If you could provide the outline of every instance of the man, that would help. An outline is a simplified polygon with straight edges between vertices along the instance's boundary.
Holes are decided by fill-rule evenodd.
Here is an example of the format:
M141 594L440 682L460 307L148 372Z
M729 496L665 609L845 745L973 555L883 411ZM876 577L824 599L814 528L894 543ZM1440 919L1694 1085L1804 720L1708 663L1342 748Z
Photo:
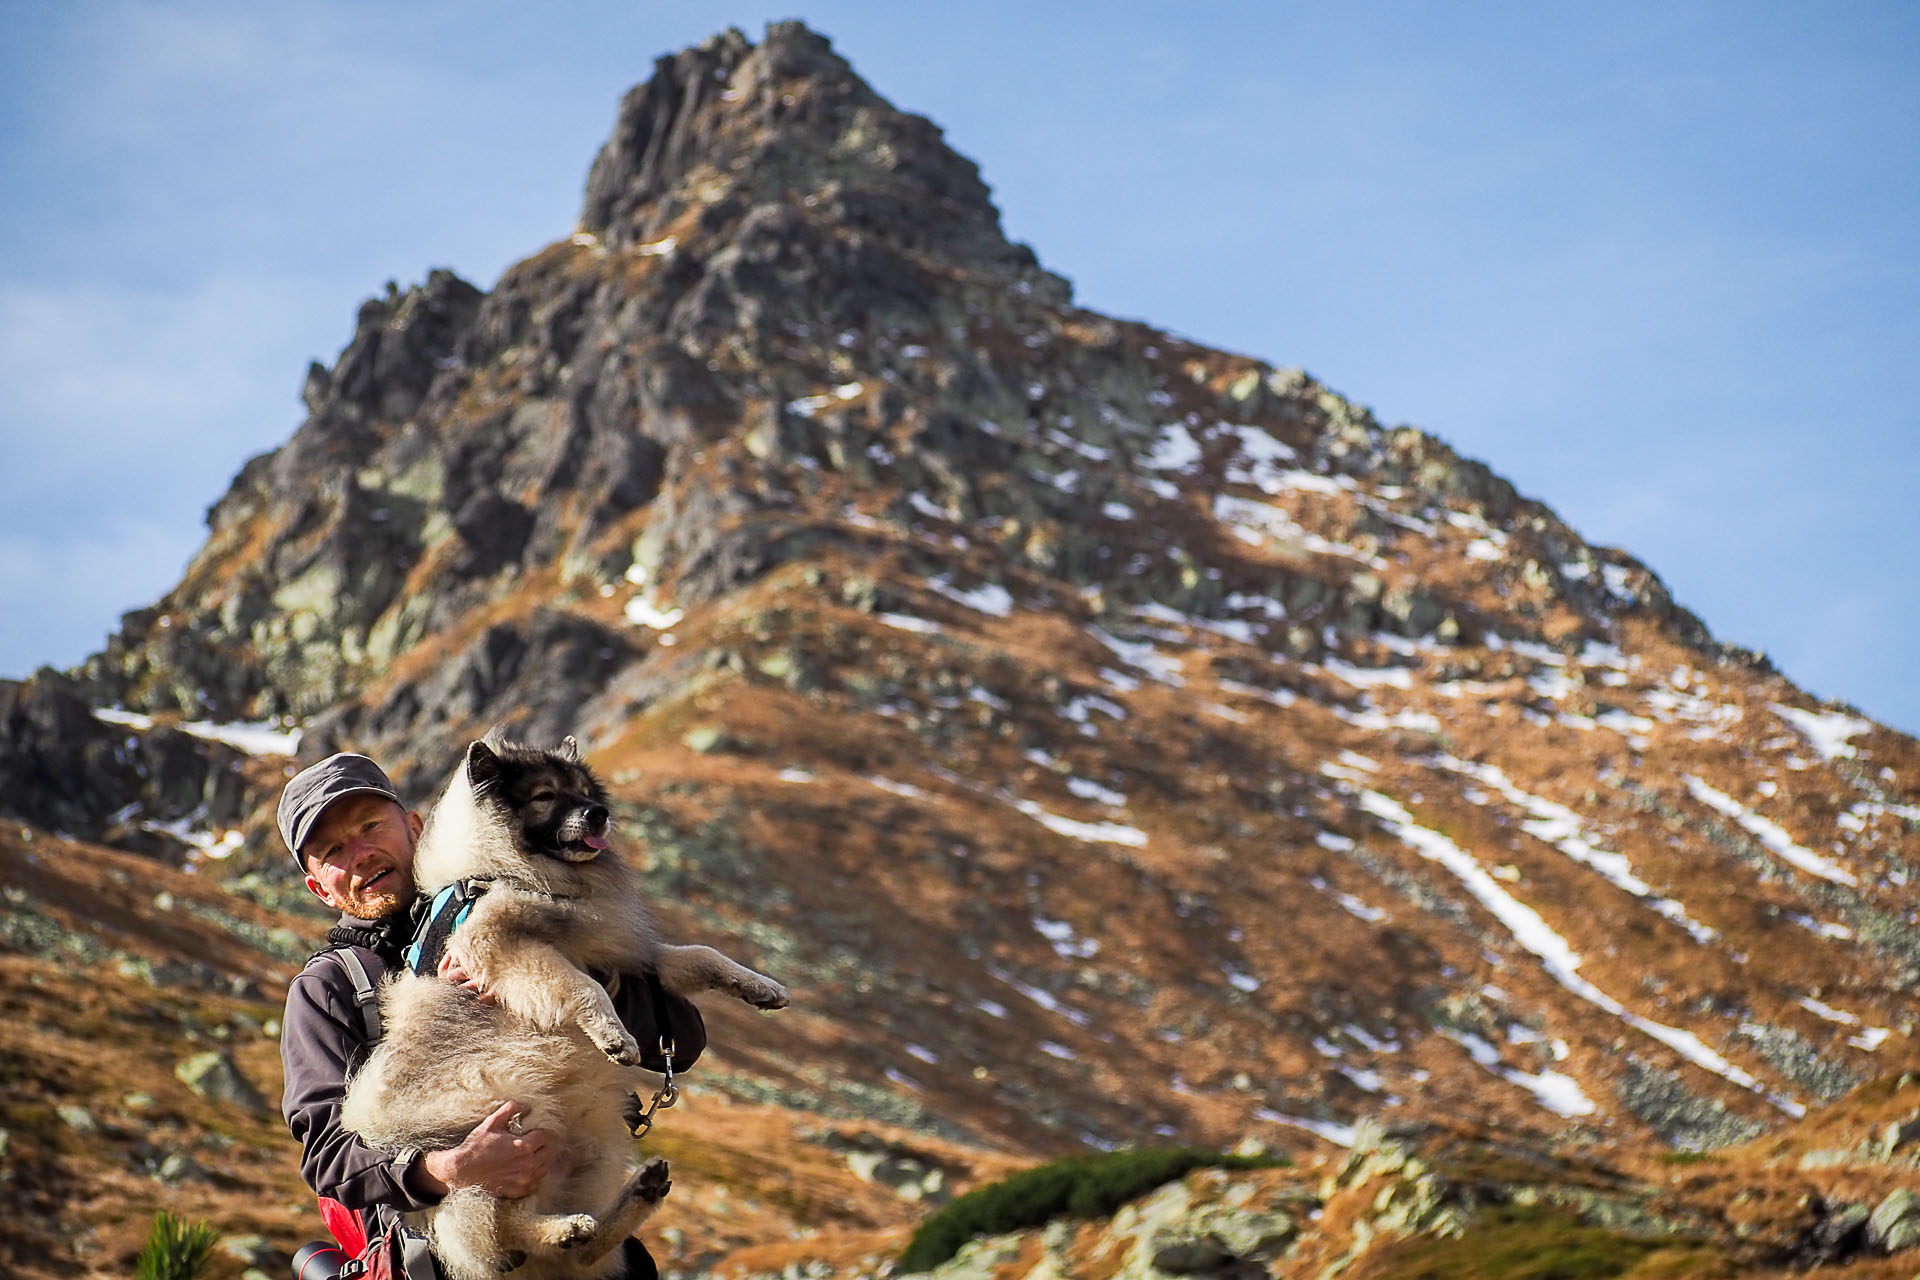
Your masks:
M535 1189L548 1168L553 1136L543 1130L513 1131L522 1109L508 1099L455 1147L397 1156L368 1146L339 1124L347 1072L364 1058L369 1042L356 1002L354 980L336 950L351 950L375 983L404 964L402 953L413 936L413 857L423 818L403 805L393 784L372 759L343 752L305 769L286 785L277 811L280 832L313 895L343 914L327 939L334 946L311 957L289 987L281 1041L285 1081L282 1112L303 1149L302 1174L311 1188L359 1213L369 1240L385 1229L374 1220L383 1211L413 1211L435 1204L453 1187L474 1185L504 1199L525 1196ZM705 1047L705 1027L695 1005L661 989L652 975L632 975L613 987L615 1007L657 1071L667 1066L657 1048L664 1037L673 1047L675 1072L690 1065ZM658 1272L638 1239L628 1241L628 1277L651 1280ZM451 953L438 967L442 977L480 991ZM655 1009L663 1010L667 1027L656 1027Z

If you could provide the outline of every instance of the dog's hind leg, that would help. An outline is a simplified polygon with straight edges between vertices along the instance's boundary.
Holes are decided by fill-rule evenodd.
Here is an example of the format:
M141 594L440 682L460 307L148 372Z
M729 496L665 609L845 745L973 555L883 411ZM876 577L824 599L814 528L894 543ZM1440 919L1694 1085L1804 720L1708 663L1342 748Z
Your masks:
M533 1241L525 1237L515 1216L507 1211L508 1204L472 1186L454 1189L429 1216L433 1250L449 1280L497 1280L526 1264Z
M740 964L711 947L699 945L662 945L656 955L656 969L663 985L677 994L692 995L708 991L727 991L758 1009L786 1008L790 995L780 983Z
M597 1239L600 1223L589 1214L553 1214L536 1211L524 1200L497 1200L497 1235L505 1254L536 1255L577 1250Z
M594 1239L575 1255L583 1265L592 1265L603 1258L637 1230L652 1216L671 1188L668 1163L657 1157L641 1165L619 1190L612 1205L600 1215L598 1231Z

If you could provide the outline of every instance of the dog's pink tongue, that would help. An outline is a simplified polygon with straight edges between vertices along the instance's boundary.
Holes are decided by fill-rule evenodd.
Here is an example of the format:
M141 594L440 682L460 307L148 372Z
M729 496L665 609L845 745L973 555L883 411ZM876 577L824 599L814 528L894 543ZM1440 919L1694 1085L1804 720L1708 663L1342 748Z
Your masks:
M582 842L596 851L604 851L608 846L608 842L602 837L590 835L582 836Z

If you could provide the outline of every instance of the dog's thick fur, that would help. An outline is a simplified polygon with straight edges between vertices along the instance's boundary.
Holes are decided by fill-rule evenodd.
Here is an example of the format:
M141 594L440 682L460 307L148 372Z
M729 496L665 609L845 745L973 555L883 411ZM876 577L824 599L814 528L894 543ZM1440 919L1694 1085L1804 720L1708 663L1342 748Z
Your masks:
M452 1148L506 1099L526 1109L520 1127L548 1129L555 1140L549 1173L532 1197L507 1202L466 1187L415 1217L452 1280L491 1280L516 1267L518 1280L603 1280L622 1271L620 1243L648 1218L669 1189L664 1161L632 1170L633 1143L623 1118L629 1098L642 1083L640 1048L619 1021L606 989L587 973L657 973L666 988L682 995L725 990L763 1009L787 1004L785 988L708 947L662 944L633 874L607 842L607 797L569 739L554 753L508 743L495 734L473 744L428 818L414 856L415 881L429 894L468 876L492 881L450 941L494 997L490 1004L437 977L401 974L381 991L385 1038L348 1084L341 1122L373 1145L393 1150Z

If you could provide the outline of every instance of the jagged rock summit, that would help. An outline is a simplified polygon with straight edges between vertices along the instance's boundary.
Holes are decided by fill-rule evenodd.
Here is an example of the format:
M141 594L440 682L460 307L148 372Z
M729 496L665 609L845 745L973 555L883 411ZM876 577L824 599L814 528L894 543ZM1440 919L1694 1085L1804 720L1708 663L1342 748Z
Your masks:
M1805 694L1749 653L1721 644L1629 553L1590 545L1546 507L1421 430L1390 427L1309 376L1075 307L1069 286L1004 236L984 182L927 121L894 110L804 26L777 24L757 46L733 31L658 62L592 167L580 225L481 290L444 271L365 303L341 357L307 372L300 429L237 475L183 581L74 674L0 688L0 771L8 810L40 828L133 846L262 895L291 874L267 815L285 769L342 747L371 752L424 800L465 741L498 721L537 741L576 733L614 789L676 935L713 939L789 982L797 1006L777 1021L717 1011L713 1087L803 1115L862 1118L1012 1159L1146 1139L1307 1151L1452 1117L1541 1150L1693 1152L1756 1138L1911 1062L1920 967L1920 750L1912 740ZM264 720L299 739L268 753L233 725Z
M977 166L945 145L938 127L923 117L900 112L876 94L819 35L796 23L774 24L757 48L736 30L657 62L654 76L624 99L612 136L592 165L579 227L616 251L686 233L689 218L705 233L735 241L742 257L752 261L770 235L860 243L870 237L958 269L1000 271L1015 277L1034 268L1032 252L1007 242Z
M503 570L606 556L606 535L660 493L672 448L723 437L832 377L851 349L817 350L839 334L924 327L929 296L1007 291L1063 303L1068 289L1004 236L975 167L944 146L934 125L886 106L814 32L779 23L757 49L734 31L668 59L623 104L614 136L594 164L578 234L510 271L490 296L439 270L423 286L364 304L354 338L333 369L313 366L304 391L310 417L286 447L249 465L209 516L214 536L162 609L132 614L104 657L87 668L100 696L219 718L307 714L339 703L371 671L489 594Z

